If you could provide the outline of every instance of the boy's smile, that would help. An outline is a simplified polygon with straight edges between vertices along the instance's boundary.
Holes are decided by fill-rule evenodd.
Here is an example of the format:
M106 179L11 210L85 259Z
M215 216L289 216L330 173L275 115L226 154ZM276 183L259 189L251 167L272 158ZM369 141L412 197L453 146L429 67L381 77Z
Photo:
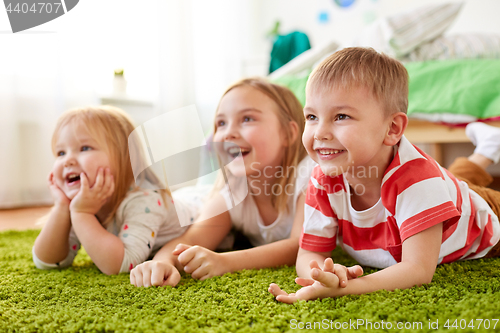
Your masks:
M320 166L324 174L334 177L344 173L350 183L362 183L367 180L359 178L370 178L374 175L381 178L385 169L392 158L392 147L384 143L386 135L389 131L392 118L387 116L378 100L365 88L339 89L307 89L306 102L304 113L306 120L305 130L303 134L303 143L308 153ZM371 173L367 172L369 167L379 169Z
M344 150L333 149L323 148L320 147L315 149L318 155L321 160L330 160L337 157L342 153L346 151Z

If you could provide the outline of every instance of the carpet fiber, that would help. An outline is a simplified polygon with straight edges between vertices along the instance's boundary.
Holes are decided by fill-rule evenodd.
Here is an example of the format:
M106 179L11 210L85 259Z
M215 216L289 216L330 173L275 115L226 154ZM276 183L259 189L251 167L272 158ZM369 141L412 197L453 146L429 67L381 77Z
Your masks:
M199 282L185 275L177 288L137 288L130 285L128 273L110 277L100 273L85 253L79 253L72 268L60 270L44 271L36 269L31 258L31 248L39 231L10 231L0 233L0 332L75 332L88 331L111 332L236 332L266 332L299 331L314 327L317 331L334 330L363 332L368 331L437 332L457 329L461 332L484 331L500 331L500 259L476 260L439 266L431 284L402 291L379 291L371 294L298 303L291 305L277 303L266 288L274 281L290 292L299 288L294 282L295 272L294 267L258 270L247 270ZM334 254L338 262L349 265L354 262L337 249ZM366 268L368 274L375 270Z

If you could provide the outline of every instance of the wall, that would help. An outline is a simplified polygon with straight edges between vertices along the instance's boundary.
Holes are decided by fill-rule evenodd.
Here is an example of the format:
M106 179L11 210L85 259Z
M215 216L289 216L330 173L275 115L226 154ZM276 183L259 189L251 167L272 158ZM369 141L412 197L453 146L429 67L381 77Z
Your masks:
M296 0L256 0L256 4L259 8L261 27L256 33L262 36L270 29L276 20L280 20L283 34L295 30L300 30L308 34L313 46L328 40L334 40L344 44L350 43L365 27L378 18L383 17L426 4L453 2L461 2L456 0L356 0L350 7L342 8L335 4L333 0L314 0L310 1ZM500 0L464 0L464 6L454 24L450 28L448 33L461 32L493 32L500 33L500 22L497 17L500 12ZM324 23L319 22L318 17L321 12L327 13L329 18L328 22ZM262 39L259 46L261 52L270 48Z

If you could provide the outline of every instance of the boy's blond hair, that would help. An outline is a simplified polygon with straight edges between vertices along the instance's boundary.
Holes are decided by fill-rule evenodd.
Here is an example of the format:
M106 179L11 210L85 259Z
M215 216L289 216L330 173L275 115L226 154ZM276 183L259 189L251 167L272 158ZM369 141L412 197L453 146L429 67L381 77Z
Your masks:
M83 125L86 129L91 137L104 149L108 156L112 167L114 171L114 177L115 189L109 200L112 208L110 213L104 221L100 221L103 226L107 226L114 216L119 206L125 197L130 188L139 189L134 182L134 176L131 164L128 142L129 136L135 128L133 122L125 112L118 108L110 106L98 106L96 107L87 107L70 110L62 114L58 120L52 138L52 149L55 156L56 156L55 146L62 128L67 125ZM154 174L149 174L147 169L145 178L153 181L157 180ZM165 195L170 195L169 190L158 190L165 202Z
M269 82L263 78L256 77L254 78L247 78L239 81L230 86L224 93L221 99L232 90L239 87L251 87L259 91L267 96L277 104L279 110L277 115L281 128L285 135L285 140L289 143L285 149L281 166L284 171L284 176L279 179L278 183L281 189L285 189L288 184L294 184L297 172L298 163L308 154L301 142L301 138L305 125L302 106L292 91L285 87ZM273 196L271 200L273 207L277 208L279 213L286 211L288 200L288 196L286 191L282 190L280 195ZM298 131L296 139L292 140L292 132L290 128L290 121L295 122L298 126ZM216 191L224 185L223 179L219 177L213 189ZM214 133L218 130L214 121ZM216 116L220 105L220 101L217 109Z
M382 53L379 53L372 48L352 47L343 49L334 53L323 61L314 69L309 78L307 84L307 89L319 90L321 91L335 89L350 89L360 87L364 87L370 90L373 96L379 101L387 116L397 112L403 112L406 114L408 106L408 83L409 79L407 70L400 62Z

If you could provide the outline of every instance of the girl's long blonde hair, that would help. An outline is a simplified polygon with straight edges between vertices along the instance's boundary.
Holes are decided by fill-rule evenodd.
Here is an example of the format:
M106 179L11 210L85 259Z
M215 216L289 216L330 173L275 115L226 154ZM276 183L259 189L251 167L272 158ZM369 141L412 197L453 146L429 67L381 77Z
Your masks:
M109 214L104 221L100 221L103 226L107 226L114 216L119 206L132 186L133 190L139 190L139 188L134 181L134 176L131 164L128 142L129 136L135 128L133 122L125 112L118 108L111 106L97 106L95 107L86 107L70 110L62 114L58 120L52 138L52 151L56 156L55 146L60 132L63 127L67 125L81 125L85 126L89 134L106 152L109 158L114 174L115 189L109 201L112 208ZM147 169L145 178L155 182L158 178ZM166 204L166 195L170 195L169 189L158 189Z
M299 163L307 154L306 150L302 144L301 138L305 125L302 106L292 91L285 87L270 82L263 78L256 77L254 78L247 78L239 81L230 86L224 93L219 102L216 113L217 114L220 106L220 102L225 95L235 88L249 86L263 93L274 101L278 107L277 116L282 130L285 135L285 140L289 143L285 149L284 155L281 164L284 176L279 178L278 183L281 189L286 189L289 184L293 187L298 172L297 167ZM285 190L282 190L280 195L272 195L271 202L274 207L281 213L287 210L288 196ZM224 185L224 179L219 176L214 187L214 191L220 190ZM292 129L290 127L290 121L295 122L298 126L298 133L294 141ZM216 125L214 121L214 134L216 131Z

